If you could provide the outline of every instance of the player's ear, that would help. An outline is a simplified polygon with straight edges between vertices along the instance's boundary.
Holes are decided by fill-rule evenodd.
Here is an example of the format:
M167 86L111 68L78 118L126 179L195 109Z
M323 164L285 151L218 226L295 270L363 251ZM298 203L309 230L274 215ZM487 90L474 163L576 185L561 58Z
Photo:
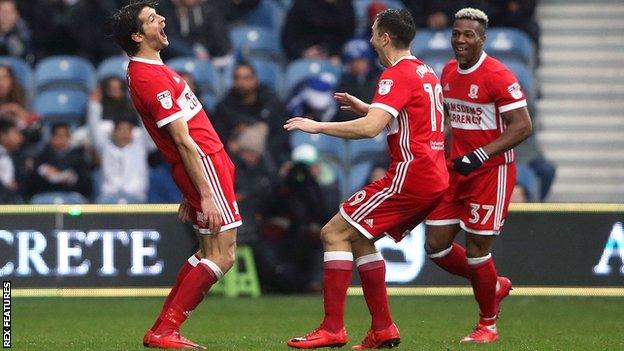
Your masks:
M131 37L132 40L139 43L142 42L143 38L143 36L142 34L137 32L132 34Z

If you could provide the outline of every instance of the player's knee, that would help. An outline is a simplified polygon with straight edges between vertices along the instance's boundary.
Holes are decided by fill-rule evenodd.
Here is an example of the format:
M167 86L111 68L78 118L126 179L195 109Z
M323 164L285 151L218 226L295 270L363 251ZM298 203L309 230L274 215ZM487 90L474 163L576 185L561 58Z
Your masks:
M445 239L437 236L427 235L425 242L425 251L429 254L433 254L444 250L451 246L452 243Z
M490 245L487 244L489 243L472 242L468 241L466 245L466 253L467 257L475 258L479 257L483 257L489 254L490 252Z
M236 258L236 246L234 245L229 249L223 253L222 258L221 258L224 271L225 272L229 270L235 264Z

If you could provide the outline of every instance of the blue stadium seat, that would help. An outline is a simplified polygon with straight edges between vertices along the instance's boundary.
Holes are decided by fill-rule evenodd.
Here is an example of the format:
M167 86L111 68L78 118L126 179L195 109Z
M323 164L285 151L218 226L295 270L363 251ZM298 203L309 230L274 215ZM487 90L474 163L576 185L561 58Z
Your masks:
M348 172L348 177L347 196L351 195L362 188L364 185L368 184L368 179L373 166L373 162L362 162L352 165Z
M386 138L387 134L385 130L378 135L374 138L370 139L366 139L352 140L348 141L349 162L353 164L361 162L365 160L369 160L371 154L386 154L387 147L387 143Z
M88 202L80 193L74 192L47 192L34 195L29 202L32 204L83 204Z
M51 123L59 121L66 122L74 126L82 124L86 110L88 96L85 92L74 90L59 89L57 90L47 90L37 95L35 102L35 111L41 116L43 123Z
M203 93L201 97L200 98L202 105L206 111L210 114L215 112L218 101L217 97L213 94L209 92L207 93Z
M454 57L452 53L450 53L450 57L448 52L427 52L417 57L435 70L435 72L439 79L441 79L442 72L444 67L448 61Z
M44 59L37 64L35 68L35 89L40 92L49 89L61 88L72 89L78 89L86 91L91 91L95 85L95 70L89 61L83 58L76 56L51 56Z
M10 56L0 56L0 65L5 65L10 66L20 83L29 94L32 93L33 77L33 73L31 67L22 59Z
M451 31L450 29L435 31L423 29L424 30L418 30L413 41L412 40L411 52L416 56L421 58L425 55L430 55L434 54L441 55L445 55L449 57L453 57L453 51L451 45Z
M332 137L322 134L311 134L299 131L295 131L290 134L291 147L294 148L303 144L309 144L315 147L321 154L332 158L340 162L346 159L346 145L343 139Z
M283 91L283 71L280 65L272 60L252 58L248 60L248 61L255 69L259 82L270 87L280 95ZM233 81L233 70L236 64L233 64L226 67L223 73L224 90L227 91L231 88Z
M233 27L230 31L230 40L238 55L245 58L256 57L267 58L279 61L282 57L281 41L275 32L268 28L258 26L240 25Z
M532 71L528 68L525 64L514 61L509 61L507 62L503 62L515 75L523 89L527 97L530 102L536 102L537 94L537 89Z
M172 59L167 62L167 65L174 71L191 75L196 84L203 93L207 93L209 92L216 96L221 96L221 84L219 76L210 62L204 61L191 57L178 57Z
M354 0L353 3L356 19L356 32L357 36L361 36L367 32L367 27L369 26L368 19L368 9L369 5L373 2L373 0ZM406 8L402 1L398 0L375 0L374 1L384 3L388 8Z
M272 0L262 0L256 7L243 16L242 21L247 25L265 27L277 34L280 32L285 14L285 12L281 5Z
M526 33L514 28L506 28L501 27L497 28L490 28L487 32L487 39L484 50L490 55L500 60L508 62L514 61L523 63L532 69L535 63L535 57L534 45Z
M129 61L128 57L124 56L113 56L107 58L101 62L97 68L97 76L99 80L105 77L112 76L118 77L124 81L126 80L127 69Z
M317 59L309 59L303 58L292 61L286 68L285 81L285 91L288 92L298 83L310 77L319 75L320 73L327 72L333 74L337 80L340 80L342 67L334 65L329 60Z

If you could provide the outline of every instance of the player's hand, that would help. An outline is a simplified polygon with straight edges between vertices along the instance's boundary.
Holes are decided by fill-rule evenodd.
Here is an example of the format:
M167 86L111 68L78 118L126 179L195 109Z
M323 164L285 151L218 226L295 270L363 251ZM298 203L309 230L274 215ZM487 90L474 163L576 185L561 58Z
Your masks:
M183 197L178 210L178 217L183 223L189 221L191 218L192 212L191 214L192 209L190 205L185 197Z
M346 111L350 111L360 116L365 116L368 111L369 105L362 101L356 97L349 94L345 92L334 92L334 98L337 102L341 104L340 109Z
M222 215L216 206L213 197L204 197L201 201L202 212L204 219L204 223L208 225L208 227L212 233L217 233L222 225L224 224Z
M463 175L466 176L475 170L481 167L483 164L489 157L482 148L478 148L472 152L463 156L455 158L453 161L453 166L454 170Z
M321 126L322 126L321 122L306 118L302 117L295 117L285 121L284 128L288 131L300 130L307 133L316 134L321 132Z

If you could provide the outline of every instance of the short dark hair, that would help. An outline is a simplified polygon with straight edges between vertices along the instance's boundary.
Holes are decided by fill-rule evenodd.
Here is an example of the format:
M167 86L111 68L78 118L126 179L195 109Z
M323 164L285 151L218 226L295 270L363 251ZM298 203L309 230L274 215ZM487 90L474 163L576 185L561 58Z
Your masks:
M249 61L245 60L240 60L242 61L238 61L235 65L234 70L235 71L239 68L244 67L249 68L254 76L257 76L257 74L254 66Z
M0 135L3 135L9 132L11 129L16 127L16 124L11 120L7 118L3 115L0 115Z
M117 116L114 120L114 129L116 129L119 125L123 123L127 123L133 126L137 125L136 124L135 121L136 119L132 114L128 113L124 113Z
M139 18L139 15L142 9L146 7L154 8L158 5L155 1L145 0L139 0L135 1L132 1L114 13L111 18L111 28L113 37L117 44L125 51L128 56L134 56L138 52L139 44L132 39L132 34L137 33L143 33L142 27L142 23Z
M53 135L60 129L67 129L69 132L71 128L69 124L65 122L57 122L53 124L52 124L50 129L51 133L51 135Z
M409 48L412 41L415 35L415 26L413 18L409 11L405 9L387 9L377 14L377 28L380 33L387 33L392 39L395 47L400 49Z

